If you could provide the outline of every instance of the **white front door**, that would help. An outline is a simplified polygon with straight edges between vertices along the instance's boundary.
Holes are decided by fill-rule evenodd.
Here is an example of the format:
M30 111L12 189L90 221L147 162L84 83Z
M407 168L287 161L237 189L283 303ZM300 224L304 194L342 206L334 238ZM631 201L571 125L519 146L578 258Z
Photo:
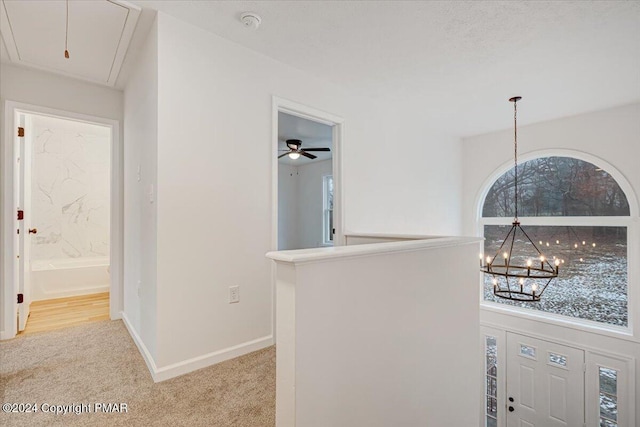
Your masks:
M507 332L507 390L506 415L508 427L554 427L558 426L575 427L582 427L585 421L584 400L584 351L550 342Z

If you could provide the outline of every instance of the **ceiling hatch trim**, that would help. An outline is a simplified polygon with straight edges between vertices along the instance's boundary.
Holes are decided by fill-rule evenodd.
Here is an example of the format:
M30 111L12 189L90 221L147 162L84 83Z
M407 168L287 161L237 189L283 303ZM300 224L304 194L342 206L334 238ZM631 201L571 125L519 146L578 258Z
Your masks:
M1 0L0 15L0 30L9 59L12 63L43 70L108 86L115 86L119 74L141 12L138 6L123 0L105 0L98 2L70 1L70 27L75 19L85 25L89 25L89 19L101 22L99 26L91 26L91 35L83 32L74 36L71 26L69 48L71 59L64 62L56 57L52 59L51 40L29 40L29 25L41 25L58 26L57 20L64 18L65 0L53 2L49 1L45 2L33 1L12 3L8 9L6 0ZM63 12L57 15L45 15L46 11L43 7L54 7L57 3ZM81 44L87 57L78 57L78 48L74 50L71 37L75 37L76 46ZM104 44L92 46L87 42L92 36L94 41ZM64 38L64 22L61 21L60 33ZM60 45L60 58L62 58L64 45ZM107 10L110 12L109 16L99 15ZM89 52L93 57L88 57ZM74 6L76 14L74 18Z

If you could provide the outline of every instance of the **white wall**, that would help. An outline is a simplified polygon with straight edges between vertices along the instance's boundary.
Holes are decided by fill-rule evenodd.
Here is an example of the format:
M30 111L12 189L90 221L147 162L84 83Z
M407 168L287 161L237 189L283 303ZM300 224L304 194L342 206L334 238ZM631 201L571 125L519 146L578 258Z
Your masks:
M294 249L297 248L298 236L298 216L297 212L298 208L298 184L299 180L298 171L298 167L282 163L278 163L278 250Z
M310 163L298 167L299 178L298 191L298 248L310 248L322 246L323 242L323 176L332 174L332 159L323 161Z
M436 133L430 124L439 118L424 114L424 105L415 101L391 101L383 106L382 124L384 129L376 129L376 139L362 141L356 147L346 140L345 149L347 156L345 165L347 210L346 233L380 233L434 235L451 235L460 234L461 228L462 173L461 156L461 141L455 128L448 134ZM372 118L365 126L374 126Z
M280 163L278 165L278 250L284 250L309 248L322 246L323 238L323 176L332 174L332 159L296 166Z
M447 179L421 167L424 160L389 157L396 136L388 140L383 107L371 99L354 96L347 91L159 12L157 19L158 42L157 47L157 175L156 198L157 220L157 281L142 282L141 304L156 304L157 347L153 358L159 378L165 378L272 344L272 292L270 266L263 254L271 248L271 171L276 158L271 158L272 96L288 99L345 119L343 151L346 229L392 228L393 212L410 209L416 199L421 202L418 214L407 216L399 228L404 232L439 231L457 231L457 213L445 216L456 218L445 224L436 225L442 210L454 210L457 205L456 197L442 193L440 179ZM135 125L130 116L139 105L132 102L152 90L152 82L139 82L126 89L127 127ZM383 167L392 176L413 167L411 178L378 187L389 179L379 171ZM454 176L459 158L441 158L437 171ZM424 145L439 145L448 141L419 139L407 142L406 146L425 153ZM228 304L229 286L240 285L240 304ZM153 241L144 242L143 253L153 252ZM143 94L128 93L141 85L147 88ZM157 288L152 296L145 293L146 286ZM153 158L156 153L151 149L144 157ZM151 217L141 225L150 228ZM134 212L143 208L133 205Z
M337 247L329 251L325 248L312 250L277 252L267 255L277 261L278 321L277 347L276 422L281 427L421 426L478 426L479 390L482 376L479 349L479 293L469 291L468 283L478 277L475 263L458 263L462 259L474 258L479 247L478 240L466 238L446 238L413 241Z
M518 140L519 152L523 157L537 152L548 155L553 150L569 150L594 156L613 166L631 186L627 191L632 203L633 225L630 229L629 247L637 249L640 243L637 197L640 192L640 169L637 164L640 157L640 103L526 126L518 127ZM620 338L613 335L571 326L567 328L529 318L516 317L486 309L481 310L481 322L489 326L504 327L596 351L636 358L636 408L640 408L640 310L637 297L640 290L640 263L636 252L630 248L629 269L629 299L630 320L634 335ZM511 166L513 151L513 129L464 139L463 162L464 175L463 184L463 196L464 234L479 234L475 221L482 192L487 191L491 181ZM519 114L526 114L526 107L524 103L519 108ZM640 425L640 409L636 413L636 425Z
M263 255L271 248L271 168L276 159L271 157L271 110L272 94L289 99L344 117L354 124L346 137L356 147L361 141L376 139L376 129L368 123L374 113L364 100L352 97L331 85L163 14L158 14L159 117L158 121L158 366L162 367L198 357L213 360L236 351L247 351L272 343L272 292L269 262ZM228 304L228 287L240 285L240 304ZM185 322L198 328L185 327Z
M157 208L156 201L157 173L158 113L158 47L157 28L154 22L140 52L137 63L133 67L125 91L124 101L125 119L124 132L125 136L124 153L124 211L125 215L124 240L124 320L139 340L138 344L146 347L148 363L153 364L157 355L157 288L156 284L157 270Z
M0 67L0 130L3 141L3 148L0 152L4 160L7 144L13 144L12 140L6 140L5 123L5 101L12 101L115 120L122 121L123 113L123 97L122 92L106 87L88 83L49 73L14 66L2 63ZM1 229L0 241L5 245L12 243L7 233L15 227L3 217L4 224ZM2 204L0 211L5 212L5 205L6 177L4 173L0 175L0 200ZM12 280L6 276L6 271L0 271L0 275L3 279L2 286L10 285ZM0 270L5 266L4 254L7 252L3 249L0 255ZM3 315L0 331L5 329Z

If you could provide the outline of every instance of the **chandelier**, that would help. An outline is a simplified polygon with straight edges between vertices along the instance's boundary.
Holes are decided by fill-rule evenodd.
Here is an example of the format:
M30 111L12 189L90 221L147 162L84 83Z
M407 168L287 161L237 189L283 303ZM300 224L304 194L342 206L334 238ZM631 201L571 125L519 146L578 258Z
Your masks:
M543 293L552 280L558 276L560 260L556 258L553 266L538 248L521 226L518 217L518 173L517 150L517 104L522 98L517 96L509 99L514 104L514 186L515 190L514 209L514 218L511 228L493 257L480 255L480 268L486 277L491 276L494 295L504 299L519 301L540 301ZM514 247L516 244L524 249L518 254L514 254ZM520 255L520 253L529 253L530 256Z

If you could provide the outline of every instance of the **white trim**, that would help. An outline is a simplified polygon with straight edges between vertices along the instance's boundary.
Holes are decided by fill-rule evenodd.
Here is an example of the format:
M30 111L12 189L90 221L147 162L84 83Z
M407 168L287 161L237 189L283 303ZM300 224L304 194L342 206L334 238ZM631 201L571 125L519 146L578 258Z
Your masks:
M628 216L615 217L607 216L546 216L544 217L518 217L519 222L524 226L615 226L629 227L634 220ZM483 217L477 221L482 225L504 225L509 226L513 224L513 217Z
M155 373L157 369L155 363L152 356L148 350L146 346L131 323L128 317L125 312L121 312L121 319L137 347L145 362L154 382L157 382L155 378Z
M3 320L4 330L0 339L14 338L15 334L10 332L16 330L17 305L13 303L17 292L14 280L14 265L12 261L17 255L10 238L15 230L15 214L14 197L15 193L14 170L14 125L16 112L49 116L107 126L111 128L111 169L110 196L111 200L110 225L111 232L110 251L110 319L120 319L123 308L123 279L122 272L123 258L123 205L122 194L123 172L122 149L119 122L115 120L7 100L5 104L5 134L3 140L4 149L2 162L4 191L3 195L0 224L3 246L1 262L4 276L0 284L0 292L3 296Z
M175 363L164 367L158 368L152 356L138 334L131 324L125 313L121 313L122 319L128 331L144 359L154 382L160 382L228 360L256 351L272 346L274 342L272 335L263 337L244 343Z
M278 262L285 263L301 264L331 261L342 261L351 258L357 257L374 256L386 254L417 251L459 246L477 243L483 239L476 237L443 237L423 240L409 240L346 246L316 248L282 251L274 251L266 253L266 257Z
M256 351L272 346L274 342L272 334L237 345L182 361L161 368L157 368L153 375L155 383L172 378L231 359Z
M640 342L640 340L633 335L631 328L627 328L594 321L561 315L542 311L511 306L490 301L481 301L479 309L533 321L547 323L556 326L563 327L610 337L632 342ZM526 331L522 333L526 335L530 332Z

